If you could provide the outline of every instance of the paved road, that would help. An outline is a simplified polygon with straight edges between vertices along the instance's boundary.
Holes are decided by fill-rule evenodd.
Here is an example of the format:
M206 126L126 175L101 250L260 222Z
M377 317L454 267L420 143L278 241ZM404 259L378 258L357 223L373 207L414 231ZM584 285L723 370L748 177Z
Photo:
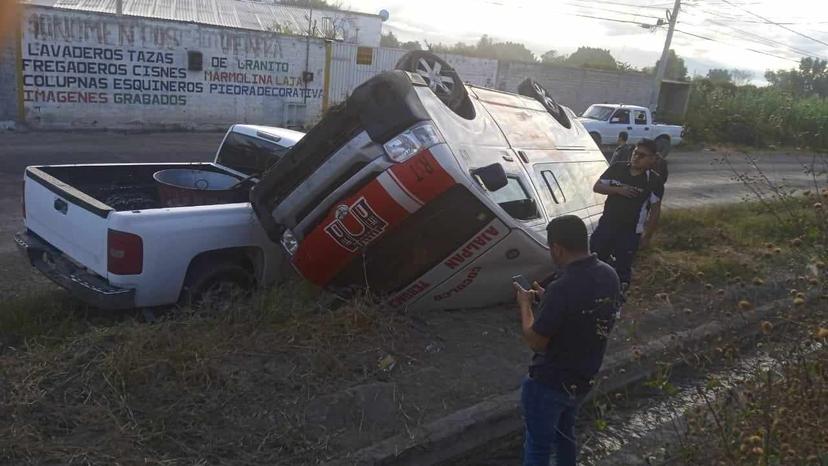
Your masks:
M46 282L18 257L11 236L21 226L20 181L24 168L28 165L65 163L203 161L212 159L223 133L158 133L128 134L105 132L85 132L71 133L55 132L51 133L0 133L0 279L0 298L23 293L45 286ZM688 207L717 203L738 202L747 191L741 184L731 180L732 172L724 166L712 163L724 154L720 152L678 152L669 155L670 172L665 203L667 208ZM795 187L808 188L812 186L811 178L803 172L803 165L811 162L810 155L803 153L756 154L760 165L773 181L784 181ZM739 170L749 169L744 157L735 153L729 158Z
M828 155L821 155L814 158L813 154L795 151L782 153L770 153L766 152L753 154L700 151L686 152L678 151L669 156L669 178L666 187L665 208L690 207L720 203L738 202L751 192L742 183L733 180L734 170L741 174L748 174L755 178L763 175L776 184L782 184L793 189L814 189L813 177L804 170L813 164L828 170ZM725 157L730 164L719 162ZM825 175L820 184L825 186ZM768 186L760 181L759 185Z

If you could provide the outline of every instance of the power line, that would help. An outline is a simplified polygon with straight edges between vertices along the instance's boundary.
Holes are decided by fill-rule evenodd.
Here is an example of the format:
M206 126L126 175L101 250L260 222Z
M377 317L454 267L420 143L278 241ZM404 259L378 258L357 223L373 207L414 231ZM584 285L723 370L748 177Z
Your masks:
M627 11L617 10L602 8L601 11L603 13L615 13L627 15L637 17L639 17L656 20L663 19L658 17L653 16L643 15L638 13ZM571 6L577 8L585 9L589 8L584 5L580 5L576 4L563 2L563 5Z
M623 23L634 24L641 26L651 27L652 25L644 23L637 21L626 20L622 20L611 18L600 17L596 16L580 14L572 13L567 13L561 12L560 14L566 15L573 16L588 18L599 20L615 22Z
M680 33L698 38L709 41L730 45L725 42L715 39L697 34L677 29L674 30ZM783 57L766 52L757 50L751 48L743 47L738 47L752 52L773 57L798 63L798 61L790 58Z
M743 41L750 42L773 47L781 46L799 55L807 57L814 57L818 56L816 53L809 51L796 48L782 42L778 41L741 29L735 27L728 24L707 18L704 18L706 21L731 30L754 38L753 40L750 40L738 35L728 34L717 31L719 33L734 37ZM710 12L702 12L706 14Z
M731 6L739 9L749 14L765 21L766 23L775 25L803 37L821 44L828 46L828 43L799 32L786 26L772 21L762 16L752 12L728 0L721 0L725 3Z
M665 6L648 5L641 5L619 2L606 1L598 0L570 0L589 4L599 6L603 8L604 5L624 6L636 8L638 9L643 8L655 9L664 11ZM668 6L670 4L664 4Z

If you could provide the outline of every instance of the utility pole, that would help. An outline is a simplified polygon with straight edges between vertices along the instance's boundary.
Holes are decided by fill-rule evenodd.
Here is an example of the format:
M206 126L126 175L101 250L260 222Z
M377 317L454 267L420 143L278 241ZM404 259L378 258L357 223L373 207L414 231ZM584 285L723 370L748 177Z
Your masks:
M663 50L656 73L655 79L650 101L650 109L655 110L658 105L659 95L661 84L664 78L670 49L671 42L675 27L680 7L681 0L675 0L674 7L672 12L668 12L669 16L669 24L666 38Z
M123 12L123 0L116 0L116 14L119 16L121 16Z
M306 40L306 46L305 69L303 75L303 102L306 106L307 102L307 96L308 82L307 78L309 71L309 55L310 41L315 29L313 25L313 8L312 1L309 1L308 4L309 11L308 20L308 28Z

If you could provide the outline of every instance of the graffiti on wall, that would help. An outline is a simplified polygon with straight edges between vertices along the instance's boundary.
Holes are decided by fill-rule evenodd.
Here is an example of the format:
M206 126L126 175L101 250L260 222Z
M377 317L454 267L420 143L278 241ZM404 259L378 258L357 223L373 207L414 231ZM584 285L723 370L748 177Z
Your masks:
M87 13L61 12L50 10L30 10L26 18L21 59L24 103L37 112L51 112L59 117L68 109L97 105L113 105L117 108L134 107L186 108L196 106L220 107L229 103L235 105L240 98L249 104L259 103L262 108L274 108L268 99L276 103L295 102L307 105L309 101L320 101L323 93L321 79L304 80L314 75L321 77L321 47L315 47L313 61L305 41L273 34ZM304 73L307 62L312 74ZM169 119L171 114L158 114ZM127 111L122 118L131 118Z

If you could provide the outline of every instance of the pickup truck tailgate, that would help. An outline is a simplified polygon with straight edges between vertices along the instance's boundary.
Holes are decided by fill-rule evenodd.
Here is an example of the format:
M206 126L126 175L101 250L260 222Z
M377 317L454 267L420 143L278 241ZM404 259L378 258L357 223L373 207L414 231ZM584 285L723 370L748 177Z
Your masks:
M35 167L30 167L26 170L24 183L25 223L28 229L81 265L104 277L107 277L107 250L108 218L113 209Z

